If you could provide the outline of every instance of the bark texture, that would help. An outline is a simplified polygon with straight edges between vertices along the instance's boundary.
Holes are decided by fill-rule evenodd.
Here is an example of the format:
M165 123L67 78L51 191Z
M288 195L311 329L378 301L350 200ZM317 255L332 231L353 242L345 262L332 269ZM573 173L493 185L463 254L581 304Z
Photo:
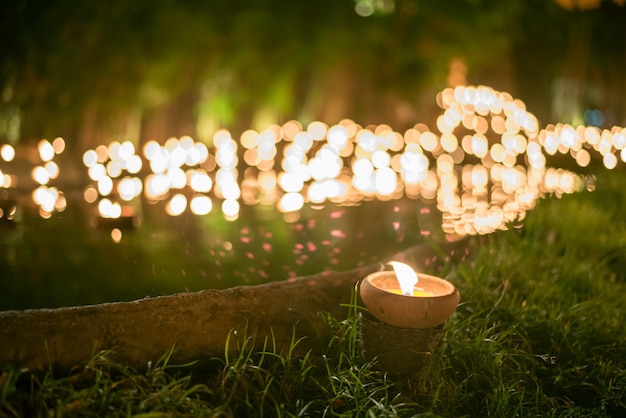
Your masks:
M341 304L349 303L356 284L366 275L381 268L382 264L375 264L345 272L325 272L315 275L257 286L245 286L224 290L210 290L144 299L135 301L65 308L0 312L0 366L12 365L38 371L52 367L60 371L67 371L74 366L85 364L94 352L105 349L114 350L117 361L137 367L143 367L150 361L155 361L174 345L175 351L171 358L173 365L197 360L201 364L224 356L227 339L255 336L257 343L262 343L265 336L273 338L279 351L288 348L293 337L306 337L299 345L300 349L318 351L326 344L330 330L319 313L327 313L339 319L345 318L349 310ZM452 258L465 257L469 252L466 240L434 246L430 245L416 246L396 255L393 259L436 272L438 267Z

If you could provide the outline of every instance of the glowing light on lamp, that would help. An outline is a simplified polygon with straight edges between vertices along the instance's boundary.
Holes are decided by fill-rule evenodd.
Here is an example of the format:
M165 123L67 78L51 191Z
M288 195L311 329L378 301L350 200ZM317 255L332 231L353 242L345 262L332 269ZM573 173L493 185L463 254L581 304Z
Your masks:
M202 195L193 197L189 205L192 212L196 215L206 215L211 212L213 207L213 203L210 197Z
M415 271L409 266L403 263L392 261L388 263L393 267L393 268L397 278L402 294L409 296L413 294L414 287L418 282L418 277Z
M12 162L15 157L15 151L14 147L9 144L5 144L0 147L0 157L6 162Z
M141 194L143 186L141 180L135 177L123 177L117 185L117 189L118 193L122 200L126 201L130 201Z
M40 157L43 162L51 161L54 157L55 156L55 152L54 148L50 142L44 139L38 143L38 150Z
M41 185L45 185L46 184L50 181L50 177L48 172L45 168L41 166L36 166L33 170L31 174L34 181L39 184Z
M178 216L182 214L186 210L187 206L187 199L184 195L180 194L175 194L166 205L166 212L171 216Z
M417 276L410 266L397 262L393 262L394 271L383 271L372 273L362 280L359 291L364 304L375 318L389 325L400 328L412 328L425 329L434 327L443 323L454 313L460 299L459 293L453 284L441 278L421 273L418 281L420 288L416 288L414 282ZM399 281L406 279L405 288L401 289Z
M278 204L279 210L284 213L289 212L295 212L300 210L304 205L304 200L303 196L299 193L295 192L288 192L283 195L280 200Z
M237 200L231 199L227 199L222 202L222 211L225 217L230 220L234 220L238 217L240 206Z
M98 211L100 216L104 218L117 219L122 215L122 209L120 204L116 202L112 202L109 198L103 198L98 203Z

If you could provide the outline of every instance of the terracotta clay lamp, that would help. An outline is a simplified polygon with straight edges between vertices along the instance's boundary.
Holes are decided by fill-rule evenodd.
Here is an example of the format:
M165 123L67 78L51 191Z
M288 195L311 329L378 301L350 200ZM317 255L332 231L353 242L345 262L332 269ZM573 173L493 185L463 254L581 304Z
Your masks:
M393 261L389 263L394 267L394 271L382 271L370 274L362 280L360 288L361 299L371 314L377 319L389 325L400 328L423 329L433 328L444 323L455 311L460 299L460 295L453 284L441 278L432 275L422 274L417 275L409 265Z

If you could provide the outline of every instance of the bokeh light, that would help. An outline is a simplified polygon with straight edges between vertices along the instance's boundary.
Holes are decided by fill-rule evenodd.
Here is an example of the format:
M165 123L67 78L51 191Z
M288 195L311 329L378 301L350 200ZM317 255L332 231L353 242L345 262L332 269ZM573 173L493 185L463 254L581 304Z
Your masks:
M293 214L308 204L353 204L373 198L386 200L402 197L435 201L444 215L444 231L456 234L481 234L504 228L510 223L523 217L539 198L552 194L571 193L581 188L582 179L571 172L550 170L547 163L553 156L568 155L582 168L597 160L609 170L626 160L626 135L623 128L601 129L595 126L549 125L541 129L535 116L527 110L522 101L486 86L459 86L445 89L436 98L443 111L436 120L436 132L421 122L401 135L385 124L362 127L347 118L333 126L320 121L310 122L305 128L299 121L289 121L281 126L272 125L263 130L245 130L237 141L223 128L213 135L213 149L189 137L169 138L162 145L155 141L147 141L142 148L146 164L136 153L132 142L115 142L84 152L83 162L96 186L85 190L85 199L94 203L94 190L101 196L114 195L127 202L143 194L151 202L165 201L165 213L180 217L188 208L193 215L206 215L212 212L214 202L221 201L222 216L236 220L240 210L240 201L247 205L272 204L282 213ZM59 174L52 166L33 173L42 185ZM42 159L51 157L51 144L42 140L38 145ZM143 182L131 175L139 173L145 165L150 171Z

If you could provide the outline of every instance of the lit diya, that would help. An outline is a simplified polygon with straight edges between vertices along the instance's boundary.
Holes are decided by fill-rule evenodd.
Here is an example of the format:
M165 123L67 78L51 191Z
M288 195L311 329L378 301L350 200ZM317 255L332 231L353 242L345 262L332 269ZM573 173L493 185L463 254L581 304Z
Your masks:
M453 284L441 278L426 274L417 275L411 267L403 263L392 261L393 271L381 271L370 274L361 282L360 291L361 298L364 304L375 318L389 325L401 328L425 329L432 328L444 323L455 311L460 299L460 295Z

